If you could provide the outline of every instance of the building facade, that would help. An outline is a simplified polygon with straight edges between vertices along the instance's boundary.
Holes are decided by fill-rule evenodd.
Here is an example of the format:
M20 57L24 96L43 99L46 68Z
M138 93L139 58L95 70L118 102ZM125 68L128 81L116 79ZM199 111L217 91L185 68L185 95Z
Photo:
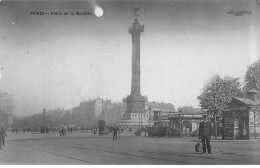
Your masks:
M155 125L160 122L163 122L166 124L168 124L169 123L164 120L162 121L161 118L162 117L170 115L176 112L175 111L174 105L170 104L172 103L156 102L148 102L148 98L146 96L145 99L145 113L124 113L122 118L120 122L119 123L122 127L131 128L138 128L142 127L151 126Z
M72 114L71 121L72 119L72 124L79 127L85 127L89 128L93 127L97 127L98 121L99 120L104 120L106 125L112 126L120 120L123 114L126 110L126 103L114 102L112 104L111 100L99 98L94 98L93 100L83 101L79 104L79 106L73 108L72 110Z
M6 128L4 129L8 129L8 130L12 129L13 123L13 114L12 114L14 107L14 100L8 93L4 92L5 93L0 93L0 126Z
M72 122L75 126L80 127L88 127L90 128L95 119L95 109L96 101L94 100L90 100L88 101L84 101L80 102L79 106L72 108Z

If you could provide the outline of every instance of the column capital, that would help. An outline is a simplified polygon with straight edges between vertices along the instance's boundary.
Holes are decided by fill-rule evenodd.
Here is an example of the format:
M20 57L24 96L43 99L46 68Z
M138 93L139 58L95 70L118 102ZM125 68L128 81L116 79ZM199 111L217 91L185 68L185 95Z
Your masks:
M141 34L144 30L144 26L139 24L140 23L137 22L133 23L133 24L128 30L128 31L132 36L133 40L137 40L141 38L140 37Z

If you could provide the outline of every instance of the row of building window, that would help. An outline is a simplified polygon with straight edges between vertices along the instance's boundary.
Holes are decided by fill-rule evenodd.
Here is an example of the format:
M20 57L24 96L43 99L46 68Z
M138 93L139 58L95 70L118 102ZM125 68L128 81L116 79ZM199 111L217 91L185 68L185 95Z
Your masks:
M132 115L128 114L124 116L135 117L148 117L148 115L144 115L140 114L142 115L138 114L130 114Z

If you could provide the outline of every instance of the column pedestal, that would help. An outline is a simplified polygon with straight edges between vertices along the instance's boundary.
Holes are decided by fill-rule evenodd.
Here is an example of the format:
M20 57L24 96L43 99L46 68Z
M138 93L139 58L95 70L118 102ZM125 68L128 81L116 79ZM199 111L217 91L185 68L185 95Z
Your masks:
M127 109L126 113L145 113L145 97L143 96L140 95L142 94L130 94L127 98Z

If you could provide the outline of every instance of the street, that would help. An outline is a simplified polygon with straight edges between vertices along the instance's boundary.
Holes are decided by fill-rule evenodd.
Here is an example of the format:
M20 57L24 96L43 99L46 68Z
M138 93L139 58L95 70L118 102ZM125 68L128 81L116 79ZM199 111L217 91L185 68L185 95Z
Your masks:
M112 134L104 136L95 135L89 132L80 132L68 133L66 137L59 136L58 132L51 132L47 134L17 133L8 132L8 138L4 149L0 151L0 164L37 164L44 165L48 164L55 165L78 165L82 164L105 165L182 165L199 165L203 164L210 165L228 165L232 164L239 165L255 165L260 163L260 145L259 140L239 141L223 141L219 140L211 142L212 148L212 154L203 154L195 152L194 146L198 139L193 137L173 138L167 138L163 137L157 138L152 138L144 135L137 137L131 132L121 133L118 137L118 141L112 141Z

